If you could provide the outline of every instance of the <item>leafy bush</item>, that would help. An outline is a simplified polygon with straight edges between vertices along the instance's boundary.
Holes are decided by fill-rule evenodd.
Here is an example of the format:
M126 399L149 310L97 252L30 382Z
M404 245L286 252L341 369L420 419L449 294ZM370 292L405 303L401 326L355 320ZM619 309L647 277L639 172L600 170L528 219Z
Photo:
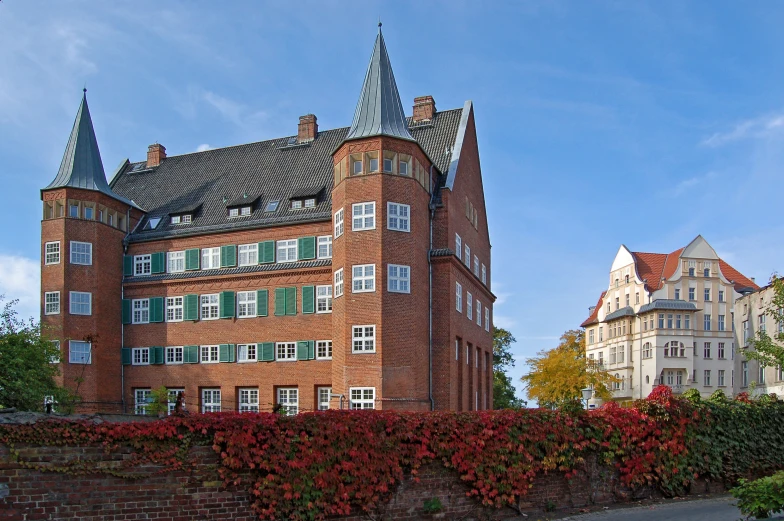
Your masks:
M424 501L423 510L424 514L433 514L441 512L443 506L439 498L431 498Z
M731 491L734 497L738 499L738 507L744 515L759 518L767 518L771 515L784 511L784 472L779 472L771 476L751 481L741 479L738 486Z

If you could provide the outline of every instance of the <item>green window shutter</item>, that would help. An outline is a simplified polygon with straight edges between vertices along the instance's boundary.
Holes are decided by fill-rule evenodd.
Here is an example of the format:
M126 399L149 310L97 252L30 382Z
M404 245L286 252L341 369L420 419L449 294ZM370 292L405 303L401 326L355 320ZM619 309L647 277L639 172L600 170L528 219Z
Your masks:
M309 340L311 341L307 341L308 343L308 359L310 360L314 360L315 358L315 341Z
M302 314L311 314L315 312L315 286L302 286Z
M151 273L156 274L165 273L166 269L165 254L164 252L151 253Z
M277 316L282 316L286 314L285 297L286 292L286 288L275 288L275 309L274 314Z
M219 362L235 362L235 344L219 344Z
M289 287L285 289L285 315L297 315L296 294L296 287Z
M121 350L121 354L122 364L125 365L130 365L131 363L131 349L129 348L122 348Z
M165 363L165 357L164 353L165 351L164 347L151 347L149 357L150 355L150 364L160 365Z
M132 276L134 272L134 264L132 255L123 255L123 276Z
M236 245L228 245L226 246L221 246L221 267L233 267L237 265L236 254Z
M198 363L199 361L198 353L199 349L199 346L193 345L184 346L183 351L183 363Z
M149 299L149 322L154 323L159 323L164 321L164 297L153 297Z
M275 263L275 241L265 241L258 244L259 256L259 263Z
M297 360L308 360L308 341L297 341Z
M316 258L316 237L302 237L298 239L298 260L307 260Z
M200 267L200 251L197 247L196 249L190 249L186 250L185 257L185 270L198 270Z
M122 299L122 324L131 324L131 299Z
M274 361L275 358L274 355L275 346L273 342L266 342L257 344L257 349L260 354L260 361Z
M268 290L257 290L257 316L261 316L265 317L268 316Z
M199 316L199 296L194 294L188 294L190 295L185 295L184 300L183 319L187 321L194 321L198 320Z
M220 318L233 318L235 315L235 293L232 291L225 291L220 293L219 302L219 314Z

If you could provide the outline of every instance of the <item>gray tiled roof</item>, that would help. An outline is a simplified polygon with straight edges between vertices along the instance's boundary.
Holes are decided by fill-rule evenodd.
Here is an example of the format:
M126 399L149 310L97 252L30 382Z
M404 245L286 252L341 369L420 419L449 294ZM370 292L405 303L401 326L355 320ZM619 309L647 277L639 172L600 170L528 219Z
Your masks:
M455 253L452 249L448 248L443 248L439 249L434 249L430 251L430 256L433 257L437 257L454 255Z
M650 303L642 305L637 313L641 313L653 310L673 310L692 311L696 311L699 309L693 303L681 300L667 299L659 299Z
M605 321L609 321L626 316L634 316L635 312L631 306L628 306L617 310L609 314L605 317Z
M218 276L240 274L296 269L331 266L331 259L321 259L317 260L266 264L207 270L198 270L175 273L169 273L141 276L132 276L124 278L124 283L160 281L165 280L176 280Z
M333 185L333 170L331 154L344 139L348 128L320 131L315 140L304 146L287 147L288 137L176 156L166 157L157 168L145 169L145 163L129 163L115 177L111 184L114 192L139 204L150 217L164 217L155 230L143 230L144 223L129 237L132 242L179 236L196 235L230 230L259 228L291 223L331 220L331 192ZM413 136L442 173L447 171L451 156L449 150L455 142L462 109L437 112L430 124L411 126ZM246 193L253 197L260 194L261 198L250 216L227 219L226 202L242 197ZM325 188L315 207L292 210L288 198L304 189L321 186ZM166 216L186 208L197 208L192 224L172 225ZM269 200L280 200L276 212L263 212Z

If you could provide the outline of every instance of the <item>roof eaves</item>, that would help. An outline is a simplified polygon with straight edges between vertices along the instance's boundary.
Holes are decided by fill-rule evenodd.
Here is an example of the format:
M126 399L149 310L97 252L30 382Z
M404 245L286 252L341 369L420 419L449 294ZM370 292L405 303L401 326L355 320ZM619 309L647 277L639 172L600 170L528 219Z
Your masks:
M472 110L472 100L467 100L464 104L459 125L458 130L453 147L452 156L447 174L447 178L445 187L452 191L453 188L463 143L471 110Z

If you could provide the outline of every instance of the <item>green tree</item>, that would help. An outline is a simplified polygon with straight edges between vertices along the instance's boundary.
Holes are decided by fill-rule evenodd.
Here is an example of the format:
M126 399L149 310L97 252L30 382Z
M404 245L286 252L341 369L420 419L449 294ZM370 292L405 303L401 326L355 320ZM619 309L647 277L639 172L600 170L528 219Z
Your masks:
M55 400L57 410L65 412L71 409L75 400L75 395L66 389L57 385L54 378L59 375L58 365L51 362L60 358L59 348L43 335L40 324L31 319L27 322L18 319L14 307L17 301L6 302L0 315L0 408L15 408L26 411L43 411L45 397L50 396Z
M769 367L784 367L784 330L781 326L784 322L784 278L774 276L770 279L774 294L769 305L765 308L764 313L770 318L768 323L772 323L774 332L771 336L765 331L758 331L753 338L749 340L749 348L740 350L747 360L757 360L761 365Z
M494 327L493 336L493 401L494 409L498 409L521 408L526 406L526 402L516 397L515 392L515 388L510 377L506 373L508 368L514 367L515 362L510 350L511 344L516 342L514 336L508 331L502 328Z

